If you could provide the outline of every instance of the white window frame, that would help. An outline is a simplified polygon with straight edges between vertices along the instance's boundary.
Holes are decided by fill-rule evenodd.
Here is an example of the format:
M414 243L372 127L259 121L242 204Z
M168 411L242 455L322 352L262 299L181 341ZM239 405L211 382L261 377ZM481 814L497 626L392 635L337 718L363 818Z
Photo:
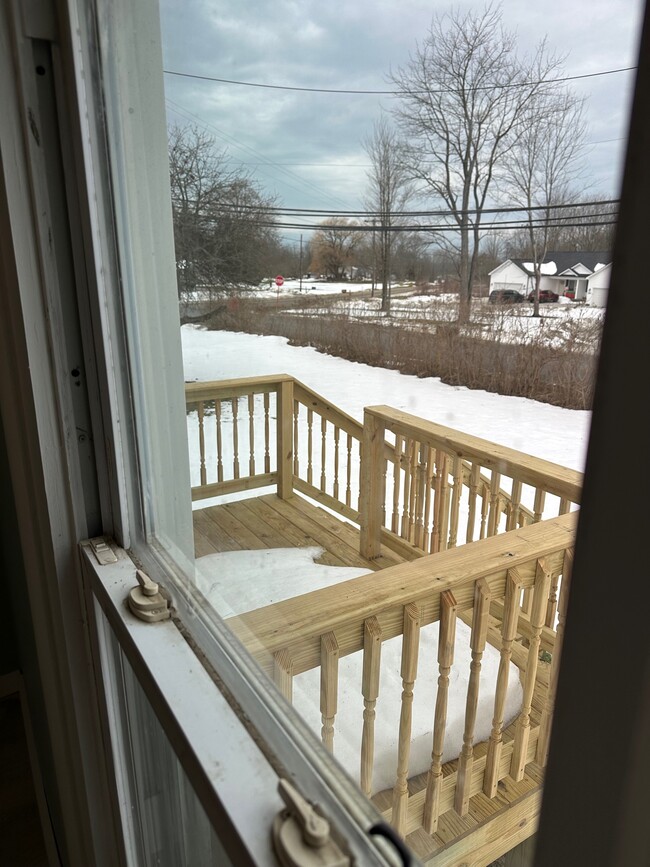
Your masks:
M92 2L8 1L0 11L0 94L5 115L0 127L0 271L8 288L2 303L2 411L12 466L41 669L50 717L48 721L60 790L58 795L69 864L121 865L135 863L134 829L126 816L132 797L120 765L124 744L120 744L104 639L94 612L98 600L207 813L237 863L272 864L268 821L281 807L275 784L281 775L292 780L308 800L319 804L357 864L379 865L403 863L390 842L371 831L380 817L211 611L203 610L195 588L175 581L176 565L146 527L147 504L137 481L140 462L131 390L139 385L136 360L126 352L128 339L118 287L124 262L116 252L109 171L94 53L102 25ZM181 620L188 626L230 698L211 687L185 641L169 640L174 624L140 625L124 607L126 592L133 586L136 566L132 556L116 545L117 563L99 567L83 544L79 560L76 546L89 536L89 515L101 515L101 531L127 545L165 585ZM92 470L81 459L68 354L72 343L82 345L94 442ZM33 58L41 49L51 62L59 112L40 101ZM207 719L217 716L229 736L216 738L187 709L199 701ZM72 281L62 280L65 242L70 244L76 272ZM48 160L55 161L65 181L65 195L51 186ZM89 502L85 486L90 471L97 473L99 502ZM69 236L59 244L50 230L62 213ZM44 127L59 134L61 153L48 151ZM129 4L107 0L101 9L117 17ZM252 785L255 796L242 805L241 775Z

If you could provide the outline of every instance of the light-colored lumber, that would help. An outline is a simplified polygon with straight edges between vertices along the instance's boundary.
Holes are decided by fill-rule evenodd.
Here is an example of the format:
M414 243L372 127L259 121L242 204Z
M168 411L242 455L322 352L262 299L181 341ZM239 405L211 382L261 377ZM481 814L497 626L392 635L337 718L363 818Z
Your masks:
M283 696L290 702L292 702L293 694L293 683L291 658L288 651L285 649L274 654L273 681Z
M440 803L443 779L442 763L447 715L450 670L453 664L457 611L458 607L452 592L446 590L441 597L441 617L437 658L439 669L438 688L435 705L431 763L427 777L426 792L423 811L422 826L429 835L436 831L440 812Z
M240 475L239 448L238 406L239 399L237 397L233 397L231 401L232 413L232 433L233 455L233 479L239 479Z
M268 376L250 377L212 381L185 383L186 404L194 404L200 401L208 401L220 399L229 399L239 396L247 396L251 393L275 392L279 383L286 381L293 381L292 377L286 374Z
M537 569L532 598L531 617L532 634L530 640L528 662L525 675L522 708L517 725L510 774L515 781L521 780L524 773L531 725L530 720L531 709L537 669L541 630L544 624L550 581L550 574L542 558L537 561Z
M472 628L470 641L471 649L470 675L467 694L463 740L463 745L459 759L455 803L455 810L461 817L468 813L470 783L473 759L473 746L479 695L479 689L482 658L486 646L490 603L489 587L485 579L478 579L475 584Z
M217 482L223 482L224 472L223 467L222 414L221 400L216 399L215 402L215 425L216 435L217 457ZM270 468L268 468L264 471L270 472Z
M501 637L500 661L495 692L494 711L491 734L489 740L483 788L484 793L491 799L496 795L498 783L498 773L503 743L503 730L505 703L507 694L513 641L517 633L517 618L521 585L520 573L515 569L510 569L507 575Z
M360 785L365 795L370 796L372 788L372 777L374 758L376 701L379 695L379 686L382 638L381 628L376 618L372 617L366 620L364 624L364 638L362 684L362 692L364 700L363 725L361 752Z
M292 482L293 478L293 453L292 430L293 386L293 380L279 382L277 393L277 472L278 476L277 493L281 499L286 499L292 496L293 492Z
M373 416L364 417L364 431L362 447L360 502L360 552L362 557L371 560L380 555L382 516L382 504L385 499L385 476L383 471L384 453L384 425Z
M255 408L254 395L250 394L248 397L249 434L249 476L255 476L256 471L255 464Z
M204 403L199 401L198 408L198 419L199 441L200 465L200 480L201 486L205 486L207 482L205 451L204 413Z
M333 632L328 632L321 637L321 655L320 706L322 721L322 728L321 733L323 744L330 752L334 752L334 723L338 705L338 673L339 651L338 643Z
M448 547L452 548L456 546L457 542L459 515L462 491L462 461L460 456L455 456L453 460L452 479L453 477L453 490L451 504L450 525Z
M552 657L550 675L541 720L536 761L540 766L545 767L547 763L551 729L554 709L566 620L568 600L573 562L573 552L568 550L565 554L559 601L557 613L558 619L555 644Z
M264 393L263 398L264 422L264 469L265 473L270 473L270 397L269 393Z
M418 607L412 603L404 606L403 637L401 665L402 691L398 743L398 756L396 778L393 794L392 825L401 835L405 833L408 804L408 787L407 783L411 741L413 692L418 668L420 628L420 615Z
M251 477L227 480L194 487L191 490L192 501L197 501L225 494L251 490L258 488L271 486L277 482L277 473L274 472L266 474L262 474Z
M493 469L490 484L490 489L489 512L487 530L487 536L494 536L498 531L500 515L500 499L499 495L500 491L501 474Z

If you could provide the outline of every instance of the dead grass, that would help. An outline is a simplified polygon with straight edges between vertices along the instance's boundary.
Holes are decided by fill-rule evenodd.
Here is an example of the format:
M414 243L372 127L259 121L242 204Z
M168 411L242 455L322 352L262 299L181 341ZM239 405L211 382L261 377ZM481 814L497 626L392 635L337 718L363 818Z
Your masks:
M209 328L285 336L292 345L310 346L328 354L421 377L438 377L445 383L509 395L521 396L569 408L591 409L600 335L600 321L588 316L542 318L534 331L524 327L523 316L530 316L530 311L480 305L472 323L460 329L455 322L456 312L450 300L428 296L426 304L399 312L399 298L394 301L395 310L389 319L383 316L374 302L309 299L301 299L301 305L242 299L220 306L204 321Z

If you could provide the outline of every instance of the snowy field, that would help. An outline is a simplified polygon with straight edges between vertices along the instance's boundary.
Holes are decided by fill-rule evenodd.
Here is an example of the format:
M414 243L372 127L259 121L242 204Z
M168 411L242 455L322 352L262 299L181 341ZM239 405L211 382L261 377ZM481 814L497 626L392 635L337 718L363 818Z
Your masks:
M182 328L185 381L208 380L287 373L299 379L361 422L365 405L387 404L433 421L582 471L589 432L590 414L523 399L445 385L435 378L420 378L327 356L310 348L289 346L285 338L211 331L188 325ZM198 581L208 600L225 617L357 577L364 570L317 565L320 549L244 551L210 555L197 561ZM381 790L394 782L401 688L400 669L401 639L386 642L382 650L382 677L377 710L377 736L373 791ZM360 653L340 660L339 710L335 727L335 756L357 781L363 708ZM435 663L438 628L436 623L423 630L421 648L422 670L415 693L411 774L427 769L430 760L432 719L438 671ZM469 630L458 622L456 657L451 679L445 759L459 755L470 665ZM295 707L320 737L319 670L304 673L294 680ZM484 688L479 705L475 741L489 737L494 696ZM512 668L506 715L508 721L516 715L522 699L518 674ZM500 655L488 645L483 661L483 682L495 683ZM189 443L196 443L196 420L188 415ZM195 478L198 469L196 450L191 448L190 461ZM205 501L194 504L199 508L209 503Z

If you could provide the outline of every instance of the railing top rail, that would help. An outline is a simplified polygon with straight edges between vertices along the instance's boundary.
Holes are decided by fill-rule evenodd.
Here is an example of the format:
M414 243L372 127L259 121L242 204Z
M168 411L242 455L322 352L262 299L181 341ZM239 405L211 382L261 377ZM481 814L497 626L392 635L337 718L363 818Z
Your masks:
M273 392L281 382L293 381L293 377L287 374L270 375L211 381L201 381L185 383L186 403L193 403L215 399L242 396L255 393Z
M514 449L425 420L417 416L386 406L366 407L365 412L379 418L391 432L411 438L435 448L440 448L449 453L455 453L465 460L479 462L484 467L492 469L536 487L542 486L550 492L578 504L580 500L583 481L583 474L546 460L534 457Z
M405 604L427 600L447 590L453 590L461 607L472 604L474 581L480 577L492 582L505 578L506 571L561 552L573 547L577 517L575 512L385 569L261 608L229 619L228 626L248 645L252 637L257 650L268 654L317 637L332 630L343 629L352 636L361 635L360 625L369 617L394 610L396 624L401 623L401 612ZM534 578L534 568L529 579L531 584Z

